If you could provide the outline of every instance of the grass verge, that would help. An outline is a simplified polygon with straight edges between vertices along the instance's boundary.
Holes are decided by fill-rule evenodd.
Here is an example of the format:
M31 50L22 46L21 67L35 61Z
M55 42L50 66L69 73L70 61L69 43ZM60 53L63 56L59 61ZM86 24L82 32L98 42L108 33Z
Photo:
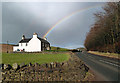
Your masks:
M37 63L41 64L45 63L56 62L63 62L68 60L70 56L68 53L58 53L56 54L52 53L54 54L49 54L35 53L2 53L2 63L7 64L11 64L12 65L14 63L18 63L19 64L23 63L27 64L31 62L32 64Z
M97 55L104 56L112 58L120 59L120 54L112 53L106 53L95 51L88 51L88 53L96 54Z

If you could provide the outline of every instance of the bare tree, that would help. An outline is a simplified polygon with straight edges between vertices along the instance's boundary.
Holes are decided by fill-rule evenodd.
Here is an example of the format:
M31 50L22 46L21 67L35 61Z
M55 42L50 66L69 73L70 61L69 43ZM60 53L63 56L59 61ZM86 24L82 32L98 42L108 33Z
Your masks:
M117 49L120 49L120 46L118 46L120 43L120 2L109 2L109 4L108 2L104 8L102 8L106 11L104 12L98 12L94 14L96 18L96 22L95 23L91 28L91 29L88 34L87 33L86 39L84 44L87 50L94 50L108 52L115 52L120 53L120 50Z

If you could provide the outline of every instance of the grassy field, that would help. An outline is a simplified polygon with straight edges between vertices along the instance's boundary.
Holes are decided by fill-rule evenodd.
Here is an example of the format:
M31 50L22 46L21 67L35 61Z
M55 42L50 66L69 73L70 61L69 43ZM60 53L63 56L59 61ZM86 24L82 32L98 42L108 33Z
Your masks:
M37 63L41 64L45 63L56 62L63 62L68 60L70 56L70 55L66 53L62 53L58 54L60 53L56 54L49 54L35 53L2 53L2 63L7 64L11 64L12 65L14 63L18 63L19 64L23 63L27 64L31 62L32 64Z
M94 51L88 51L88 53L90 53L103 56L114 58L119 58L120 60L120 54L112 53L106 53Z
M65 50L65 52L69 50L69 49L57 47L51 46L51 50L49 51L57 51L64 52Z

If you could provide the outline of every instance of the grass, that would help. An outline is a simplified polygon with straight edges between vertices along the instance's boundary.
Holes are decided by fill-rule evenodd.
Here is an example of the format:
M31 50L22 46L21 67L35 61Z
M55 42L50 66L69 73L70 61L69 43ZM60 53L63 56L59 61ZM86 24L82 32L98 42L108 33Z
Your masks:
M106 53L95 51L90 51L87 53L90 53L98 55L105 56L113 58L119 58L120 60L120 54L112 53Z
M57 47L51 46L51 50L49 51L55 51L64 52L65 50L65 52L69 50L69 49ZM58 48L60 49L57 49Z
M68 60L69 58L69 54L65 53L62 53L58 54L60 53L54 54L49 54L35 53L2 53L2 63L7 64L11 64L12 65L14 63L18 63L19 64L23 63L27 64L31 62L32 64L37 63L41 64L45 63L56 62L63 62Z

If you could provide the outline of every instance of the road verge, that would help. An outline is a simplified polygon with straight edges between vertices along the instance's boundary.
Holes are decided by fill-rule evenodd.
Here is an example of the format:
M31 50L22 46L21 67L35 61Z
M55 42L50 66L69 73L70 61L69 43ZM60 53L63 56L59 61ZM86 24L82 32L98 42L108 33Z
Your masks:
M102 56L115 59L119 59L120 61L120 54L112 53L106 53L95 51L88 51L88 53L100 56Z

